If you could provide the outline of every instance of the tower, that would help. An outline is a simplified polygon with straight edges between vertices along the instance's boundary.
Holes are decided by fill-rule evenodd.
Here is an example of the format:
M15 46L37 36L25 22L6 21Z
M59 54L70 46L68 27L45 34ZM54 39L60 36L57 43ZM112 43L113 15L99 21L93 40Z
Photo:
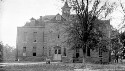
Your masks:
M66 18L68 18L70 15L70 11L71 7L69 7L68 2L67 4L67 0L62 8L62 16Z

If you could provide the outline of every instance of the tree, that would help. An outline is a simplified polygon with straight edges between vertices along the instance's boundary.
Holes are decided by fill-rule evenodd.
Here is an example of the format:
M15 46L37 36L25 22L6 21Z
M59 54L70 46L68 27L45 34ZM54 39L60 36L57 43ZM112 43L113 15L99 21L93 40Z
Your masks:
M119 10L120 12L123 16L121 20L121 23L119 24L119 29L117 29L122 32L122 31L125 31L123 30L125 28L125 24L124 24L125 23L125 6L124 6L124 2L122 2L122 0L118 0L119 1L119 4L118 5L120 5L121 8L121 10ZM123 1L124 1L124 0Z
M3 53L3 60L6 61L14 61L15 59L16 49L15 48L10 46L11 45L6 44L5 46L4 44Z
M122 56L125 60L125 55L124 57L125 53L125 32L121 32L123 33L120 33L120 41L122 44L123 45L121 49L120 49L122 53Z
M2 42L0 42L0 62L3 61L3 47L4 47Z
M112 47L111 47L113 54L114 52L115 58L117 58L118 55L119 57L119 52L121 54L122 49L123 45L120 40L121 36L121 34L117 31L119 30L113 30L111 31L116 33L111 35L114 35L114 37L111 37L111 43ZM117 60L118 59L116 59L116 60Z
M72 21L72 22L68 27L66 31L68 31L68 37L69 37L67 41L68 44L72 45L72 48L75 49L79 47L83 49L84 57L85 59L86 48L89 46L97 46L100 41L102 41L102 39L101 38L105 35L99 30L98 26L99 24L94 23L94 21L100 18L106 18L113 10L115 6L115 3L111 4L108 3L108 1L104 3L104 4L100 6L101 2L101 0L93 0L95 1L91 0L70 0L68 1L73 8L73 9L76 13L76 18L77 20ZM100 17L103 16L104 13L104 17ZM92 48L94 47L89 47ZM83 61L84 63L84 60Z

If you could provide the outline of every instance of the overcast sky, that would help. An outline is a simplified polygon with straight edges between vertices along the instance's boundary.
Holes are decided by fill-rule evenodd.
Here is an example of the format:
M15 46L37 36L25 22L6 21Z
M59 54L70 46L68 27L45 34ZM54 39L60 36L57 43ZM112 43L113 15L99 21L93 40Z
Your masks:
M48 15L56 15L58 13L62 14L61 13L61 8L63 4L59 2L56 2L59 0L2 0L2 2L0 2L0 41L3 41L4 44L9 44L11 46L16 46L16 40L17 26L22 26L28 21L29 21L30 18L33 17L37 19L41 16ZM117 27L117 23L115 23L119 21L114 20L116 21L111 22L111 24L112 24L116 27ZM118 14L116 11L115 15L116 13L115 17L117 18L117 16L121 16L121 15L118 11ZM116 24L113 24L114 23Z

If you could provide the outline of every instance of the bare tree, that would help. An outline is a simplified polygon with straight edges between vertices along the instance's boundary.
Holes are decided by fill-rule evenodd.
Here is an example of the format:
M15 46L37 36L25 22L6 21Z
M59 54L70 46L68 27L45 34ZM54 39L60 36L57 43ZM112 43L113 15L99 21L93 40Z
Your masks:
M120 11L123 15L123 19L122 19L120 24L119 25L119 29L117 30L121 31L123 31L121 30L125 28L124 22L125 24L125 8L124 4L120 1L122 0L118 0L119 2L119 4L122 10Z
M87 46L97 46L100 41L102 41L101 38L105 35L99 30L98 25L100 25L93 22L99 18L101 17L99 16L104 14L104 18L105 18L113 11L115 6L114 7L115 3L109 4L107 0L103 5L99 5L101 4L101 0L93 0L95 1L91 0L71 0L67 1L69 2L73 9L76 13L76 17L75 20L73 20L66 31L68 32L68 37L69 37L67 41L68 44L72 45L73 50L74 49L78 48L82 48L83 50L84 55L83 62L84 62L85 55L86 51L85 53L87 47L90 48ZM104 39L103 43L105 41Z

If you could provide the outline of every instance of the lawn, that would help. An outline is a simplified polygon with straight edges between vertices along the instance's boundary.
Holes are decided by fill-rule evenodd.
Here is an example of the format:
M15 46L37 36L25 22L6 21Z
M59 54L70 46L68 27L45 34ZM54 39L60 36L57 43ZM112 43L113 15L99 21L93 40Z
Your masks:
M69 63L53 63L49 64L37 64L23 65L13 65L3 66L5 67L0 66L0 71L74 71L74 69L78 68L79 69L83 69L87 68L91 70L83 70L86 71L125 71L125 65L124 67L125 64L110 64L106 65L94 64L87 64L85 68L85 65L84 67L82 63L75 63L77 64Z
M18 65L6 66L2 68L0 68L0 71L73 71L74 67L73 69L72 67L59 64L41 64L43 65L39 64L38 65L34 64L36 65Z

